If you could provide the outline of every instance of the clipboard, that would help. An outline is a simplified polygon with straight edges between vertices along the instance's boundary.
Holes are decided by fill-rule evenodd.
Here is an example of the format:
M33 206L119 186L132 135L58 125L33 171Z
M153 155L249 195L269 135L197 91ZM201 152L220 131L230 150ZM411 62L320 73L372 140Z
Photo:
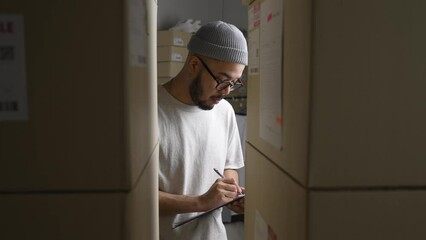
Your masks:
M192 217L180 222L173 224L172 228L174 229L185 224L190 222L201 217L210 213L217 209L218 209L234 202L244 198L245 196L245 194L240 194L242 195L239 195L234 199L217 207L211 209L198 215Z

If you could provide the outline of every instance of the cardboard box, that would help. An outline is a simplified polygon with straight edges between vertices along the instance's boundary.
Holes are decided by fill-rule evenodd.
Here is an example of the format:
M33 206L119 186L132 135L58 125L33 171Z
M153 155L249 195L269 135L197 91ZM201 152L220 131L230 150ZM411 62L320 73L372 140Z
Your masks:
M244 235L246 240L263 239L319 240L357 240L361 239L370 240L385 239L390 240L413 239L422 239L426 234L426 229L423 225L426 221L426 209L423 205L426 201L426 189L414 190L404 189L311 189L303 186L282 169L278 168L275 163L266 158L264 155L247 143L246 180L247 193L245 199L245 231ZM276 238L268 238L263 235L261 229L266 229L266 234L276 235Z
M2 4L2 9L6 12L20 12L24 18L25 39L28 112L29 118L25 121L0 121L0 192L75 191L86 191L127 190L133 185L145 166L158 140L156 129L156 79L150 79L148 66L132 66L128 60L127 34L124 30L128 24L119 9L126 9L122 0L109 1L100 10L98 4L90 3L74 6L71 12L69 7L73 0L66 0L56 4L54 13L42 6L50 5L50 1L42 0L36 4L28 4L21 1L15 1ZM147 48L156 49L154 37L145 42ZM38 28L40 23L50 30L42 34L33 30ZM40 48L40 43L48 47ZM111 31L123 34L110 34Z
M426 219L426 210L425 206L426 198L426 190L393 189L363 190L361 189L357 191L344 191L340 190L332 191L310 191L309 196L308 211L308 225L310 240L360 240L358 239L370 240L385 239L390 240L413 239L422 239L426 234L426 229L424 226Z
M186 47L192 35L192 33L185 32L172 30L163 30L157 32L157 46L175 46Z
M282 149L275 147L260 135L261 121L265 116L260 113L262 99L266 99L271 96L261 96L263 70L260 62L260 76L249 75L248 100L248 141L279 166L305 186L323 188L332 188L408 186L417 187L426 185L424 140L426 136L426 113L424 105L426 101L426 94L418 89L426 89L423 73L426 47L423 43L426 37L420 26L412 22L426 22L426 16L420 12L426 9L426 2L418 6L413 1L407 4L386 2L386 7L378 3L366 4L359 2L344 2L322 1L318 2L292 0L283 2L283 26L282 79L275 79L281 82L282 98L277 99L281 104L283 116L283 128L281 134ZM368 24L362 24L365 18L371 19ZM366 12L363 18L355 12ZM410 9L417 9L410 18ZM407 33L405 29L413 29L413 34ZM260 37L260 47L264 38ZM406 48L409 41L410 49Z
M92 239L97 239L118 240L124 231L123 226L125 215L125 193L101 193L53 194L16 194L0 195L0 209L2 213L0 220L0 227L3 239L47 239L51 240L64 239L83 239L87 240Z
M56 240L72 240L76 239L83 240L103 239L108 240L143 240L158 239L158 215L158 194L152 194L158 192L158 161L154 160L158 157L158 151L155 151L144 171L130 191L69 192L29 193L0 193L0 230L2 239L33 239Z
M244 223L245 225L245 231L244 235L246 240L265 239L278 239L307 240L307 197L306 189L302 188L260 153L249 144L246 144L246 178L245 217ZM268 229L279 237L277 238L269 238L263 235L261 230L265 228L268 233Z
M173 77L177 75L181 70L184 65L184 63L180 62L159 62L157 66L158 72L158 77Z
M281 138L282 148L278 148L271 144L270 141L260 136L261 122L261 117L265 117L260 113L261 103L260 99L269 97L260 95L262 71L262 63L260 59L262 48L262 44L261 27L259 15L260 9L262 6L262 1L256 1L250 5L250 25L252 30L248 32L249 36L249 50L252 49L251 53L260 52L256 57L252 59L256 65L252 67L249 61L248 81L250 84L247 91L248 99L248 126L247 141L254 145L269 158L296 178L303 184L307 184L308 178L308 164L309 108L309 82L310 78L309 71L303 71L300 69L309 69L310 49L310 11L309 0L297 1L283 2L283 8L291 10L292 14L284 15L284 28L283 33L284 40L282 49L283 59L282 78L275 81L282 81L280 85L282 88L282 98L277 99L282 108L283 120ZM291 46L291 50L286 50L286 46ZM292 23L291 28L285 28Z
M159 46L161 47L157 47L157 61L160 62L176 61L177 62L185 62L186 59L188 54L188 50L186 47L166 46Z
M426 135L426 113L425 109L426 95L421 89L426 89L426 82L424 76L424 64L426 60L426 35L422 27L413 22L426 22L426 15L420 13L426 11L426 1L418 5L413 1L394 3L388 2L369 4L358 2L346 2L342 5L324 0L316 9L315 17L312 21L317 26L313 29L312 58L311 104L310 177L310 186L402 186L422 187L426 186L426 153L424 146ZM368 14L362 17L352 11L362 11ZM364 17L371 19L367 24L361 24ZM343 7L346 11L334 12ZM341 28L342 21L346 27ZM342 30L338 35L336 29Z

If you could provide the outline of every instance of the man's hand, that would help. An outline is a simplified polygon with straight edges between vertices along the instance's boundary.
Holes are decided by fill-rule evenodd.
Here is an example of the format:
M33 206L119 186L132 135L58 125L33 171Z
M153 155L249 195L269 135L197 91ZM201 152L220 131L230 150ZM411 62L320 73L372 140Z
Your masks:
M221 205L231 201L238 196L238 192L242 191L238 185L233 178L218 178L215 182L206 193L200 196L200 199L206 209L207 210Z
M239 214L243 214L244 212L244 202L245 204L244 198L243 198L239 200L227 205L228 208L233 211ZM245 194L245 188L241 187L241 193Z

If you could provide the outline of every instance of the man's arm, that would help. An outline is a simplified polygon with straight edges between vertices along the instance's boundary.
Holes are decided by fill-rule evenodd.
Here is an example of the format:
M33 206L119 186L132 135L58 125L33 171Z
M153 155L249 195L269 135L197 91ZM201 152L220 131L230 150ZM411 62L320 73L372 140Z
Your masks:
M168 193L163 191L159 191L159 207L160 215L175 214L179 213L198 212L203 211L202 203L199 196L193 196L179 195Z
M197 196L180 195L168 193L163 191L159 191L159 211L160 215L177 214L181 213L198 212L203 212L220 205L230 201L237 196L238 187L235 183L234 178L227 178L221 179L217 179L207 192L201 195Z
M239 176L237 170L233 169L225 169L224 172L224 177L227 178L233 178L235 181L237 185L239 181Z

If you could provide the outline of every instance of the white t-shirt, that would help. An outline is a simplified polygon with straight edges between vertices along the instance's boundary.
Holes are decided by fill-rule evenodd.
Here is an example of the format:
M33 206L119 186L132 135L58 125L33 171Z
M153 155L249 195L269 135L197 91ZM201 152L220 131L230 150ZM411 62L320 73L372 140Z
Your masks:
M158 112L160 137L159 168L159 189L165 192L183 195L203 195L219 177L212 168L217 168L221 173L226 169L238 169L244 166L240 138L233 108L227 101L222 100L211 110L202 110L196 106L187 105L177 100L167 92L163 86L158 85ZM181 221L200 213L192 213L167 216L160 216L160 239L165 240L201 240L227 240L226 231L222 221L221 208L212 213L172 230L173 223Z

